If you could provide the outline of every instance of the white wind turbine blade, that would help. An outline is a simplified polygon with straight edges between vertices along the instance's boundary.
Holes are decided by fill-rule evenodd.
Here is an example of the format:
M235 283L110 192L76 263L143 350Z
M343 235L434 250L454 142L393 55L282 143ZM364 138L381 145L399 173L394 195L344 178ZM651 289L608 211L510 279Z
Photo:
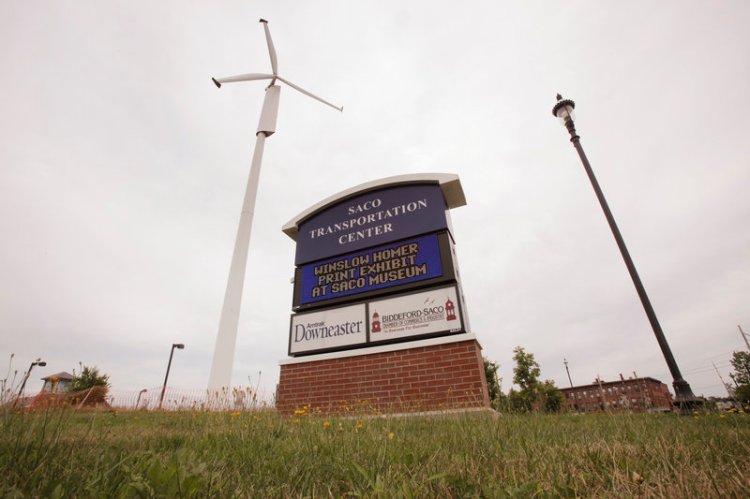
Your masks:
M275 50L268 25L268 21L260 18L260 22L264 24L263 25L264 30L269 52L273 74L278 75L277 58Z
M273 79L275 75L265 74L250 73L241 75L226 77L217 79L212 77L213 82L220 88L222 84L226 83L259 80L269 79Z
M342 112L344 107L338 107L331 103L305 90L298 86L279 76L275 77L281 81L298 91L316 100L333 108Z

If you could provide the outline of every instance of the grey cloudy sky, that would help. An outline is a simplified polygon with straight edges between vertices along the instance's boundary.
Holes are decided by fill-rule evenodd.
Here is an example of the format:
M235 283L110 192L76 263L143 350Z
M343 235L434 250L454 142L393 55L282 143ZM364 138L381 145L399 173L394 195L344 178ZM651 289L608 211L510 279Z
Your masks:
M33 378L75 368L80 361L109 373L115 390L155 387L161 384L171 342L184 342L188 347L176 355L171 380L177 388L205 388L263 92L262 81L215 88L209 77L271 70L259 17L269 19L282 76L346 108L342 114L283 87L277 133L267 141L252 238L233 380L242 385L262 372L261 386L272 393L287 346L294 244L279 228L297 213L333 193L376 178L415 172L458 173L469 204L452 212L470 320L487 357L501 363L505 390L511 385L512 349L519 344L535 354L545 377L567 386L563 357L569 360L574 383L591 382L597 374L608 381L633 372L672 381L592 190L566 132L550 114L556 92L576 100L579 132L683 373L697 394L724 395L711 361L727 376L730 353L743 347L737 324L750 331L750 200L750 116L747 91L750 86L750 4L745 1L585 1L547 2L323 1L191 2L6 0L0 4L0 254L0 359L3 378L9 353L15 353L14 369L24 370L39 355L48 362Z

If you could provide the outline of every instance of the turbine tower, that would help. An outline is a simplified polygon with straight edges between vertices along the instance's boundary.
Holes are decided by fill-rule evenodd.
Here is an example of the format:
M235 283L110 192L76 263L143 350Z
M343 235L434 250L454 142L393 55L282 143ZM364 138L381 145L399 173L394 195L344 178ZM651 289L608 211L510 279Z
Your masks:
M277 80L306 95L342 112L344 107L338 107L288 81L278 75L277 58L267 21L260 19L264 29L270 57L272 74L252 73L222 78L211 78L218 88L225 83L260 80L272 80L265 91L265 96L256 136L256 142L241 213L216 341L208 385L209 391L215 391L225 387L230 388L240 309L244 283L249 243L265 139L275 132L280 93L280 87L275 84Z

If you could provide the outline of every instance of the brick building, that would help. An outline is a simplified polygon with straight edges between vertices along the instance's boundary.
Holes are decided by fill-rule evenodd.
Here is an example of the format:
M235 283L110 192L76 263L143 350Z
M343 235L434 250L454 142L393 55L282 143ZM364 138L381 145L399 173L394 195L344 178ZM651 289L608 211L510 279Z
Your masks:
M565 397L565 402L569 411L580 412L628 411L635 412L662 412L671 411L673 406L673 398L666 385L660 381L649 377L624 378L621 374L618 381L605 381L597 379L591 384L561 389Z

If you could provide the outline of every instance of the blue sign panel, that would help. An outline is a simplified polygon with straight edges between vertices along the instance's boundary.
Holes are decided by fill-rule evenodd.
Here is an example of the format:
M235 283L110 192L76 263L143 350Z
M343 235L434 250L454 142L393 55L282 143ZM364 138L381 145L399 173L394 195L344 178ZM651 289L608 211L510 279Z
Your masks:
M447 229L446 204L440 187L436 184L416 184L395 187L372 192L351 198L324 210L299 224L297 240L295 264L298 265L422 234Z
M301 267L298 275L301 280L299 301L302 305L366 292L433 278L440 277L443 273L437 234L430 235L375 248L307 265Z

